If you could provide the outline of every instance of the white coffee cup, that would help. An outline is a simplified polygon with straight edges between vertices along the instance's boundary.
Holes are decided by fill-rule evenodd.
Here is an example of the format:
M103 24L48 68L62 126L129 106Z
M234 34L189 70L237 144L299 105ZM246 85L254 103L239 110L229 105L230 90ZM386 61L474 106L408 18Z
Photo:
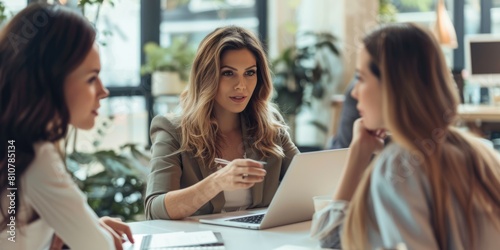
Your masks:
M329 204L332 200L332 195L321 195L319 196L314 196L313 199L315 212L317 212L322 209Z

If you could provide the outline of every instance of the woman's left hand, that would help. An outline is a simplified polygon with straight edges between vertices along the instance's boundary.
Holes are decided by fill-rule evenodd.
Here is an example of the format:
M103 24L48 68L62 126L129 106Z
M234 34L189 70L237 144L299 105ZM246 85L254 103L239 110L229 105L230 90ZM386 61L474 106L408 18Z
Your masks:
M129 226L118 218L113 218L106 216L100 218L100 222L101 226L105 228L108 232L110 232L112 236L114 241L115 247L118 250L123 250L122 243L126 241L125 240L122 236L125 234L128 240L132 243L134 243L134 240Z
M64 245L64 243L60 237L58 235L54 234L50 245L50 250L61 250Z
M128 225L124 223L118 218L113 218L105 216L106 217L101 217L99 221L101 226L107 230L112 236L114 241L115 247L118 250L123 250L122 244L126 240L121 237L124 233L130 242L134 244L134 239L133 239L131 231ZM64 243L58 235L54 234L50 247L50 250L61 250L64 245Z

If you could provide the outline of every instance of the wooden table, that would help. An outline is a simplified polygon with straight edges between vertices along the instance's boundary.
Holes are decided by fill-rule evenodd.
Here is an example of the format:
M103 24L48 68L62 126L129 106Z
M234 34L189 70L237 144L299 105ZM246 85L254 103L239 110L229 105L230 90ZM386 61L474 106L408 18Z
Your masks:
M458 114L461 121L468 122L480 122L478 123L487 122L500 122L500 106L483 105L479 105L461 104L458 108Z
M500 131L500 106L484 105L479 105L461 104L458 108L458 112L459 122L468 127L471 132L479 136L486 138L490 136L489 132L494 131Z

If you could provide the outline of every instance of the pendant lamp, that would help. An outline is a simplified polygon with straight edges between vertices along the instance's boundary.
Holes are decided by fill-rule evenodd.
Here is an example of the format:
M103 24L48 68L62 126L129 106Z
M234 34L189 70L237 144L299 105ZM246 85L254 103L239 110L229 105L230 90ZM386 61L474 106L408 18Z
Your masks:
M455 49L458 47L456 34L455 29L446 9L445 5L444 0L438 0L436 7L436 12L437 16L436 23L434 29L434 33L439 43L443 46Z

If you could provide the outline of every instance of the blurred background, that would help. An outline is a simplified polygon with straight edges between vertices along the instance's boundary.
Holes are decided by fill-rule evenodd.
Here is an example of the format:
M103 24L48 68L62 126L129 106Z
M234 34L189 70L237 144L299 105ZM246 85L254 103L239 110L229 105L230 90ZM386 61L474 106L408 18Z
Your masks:
M443 41L443 50L451 72L455 77L465 103L494 105L494 94L499 91L491 87L485 87L467 79L465 37L475 34L488 34L493 37L500 36L500 0L285 0L49 0L43 2L65 5L83 13L97 28L102 64L101 79L110 91L110 97L102 101L98 126L90 132L71 130L67 141L68 167L81 187L89 195L89 202L99 215L119 216L127 220L142 219L142 196L149 158L149 124L155 115L178 111L178 95L186 85L191 60L201 39L215 28L226 25L237 25L253 30L263 41L273 68L275 91L274 100L278 104L290 127L290 132L296 145L303 151L324 150L337 129L345 88L353 78L356 54L359 42L366 32L380 23L397 22L415 22L435 30L440 28L436 17L450 21L451 26L444 26L444 31L453 33L456 39L450 42ZM458 124L472 130L492 142L498 141L498 115L493 112L493 119L483 121L479 119L465 120ZM15 14L34 0L0 0L0 28ZM446 8L439 15L440 5ZM491 98L482 98L485 93Z

